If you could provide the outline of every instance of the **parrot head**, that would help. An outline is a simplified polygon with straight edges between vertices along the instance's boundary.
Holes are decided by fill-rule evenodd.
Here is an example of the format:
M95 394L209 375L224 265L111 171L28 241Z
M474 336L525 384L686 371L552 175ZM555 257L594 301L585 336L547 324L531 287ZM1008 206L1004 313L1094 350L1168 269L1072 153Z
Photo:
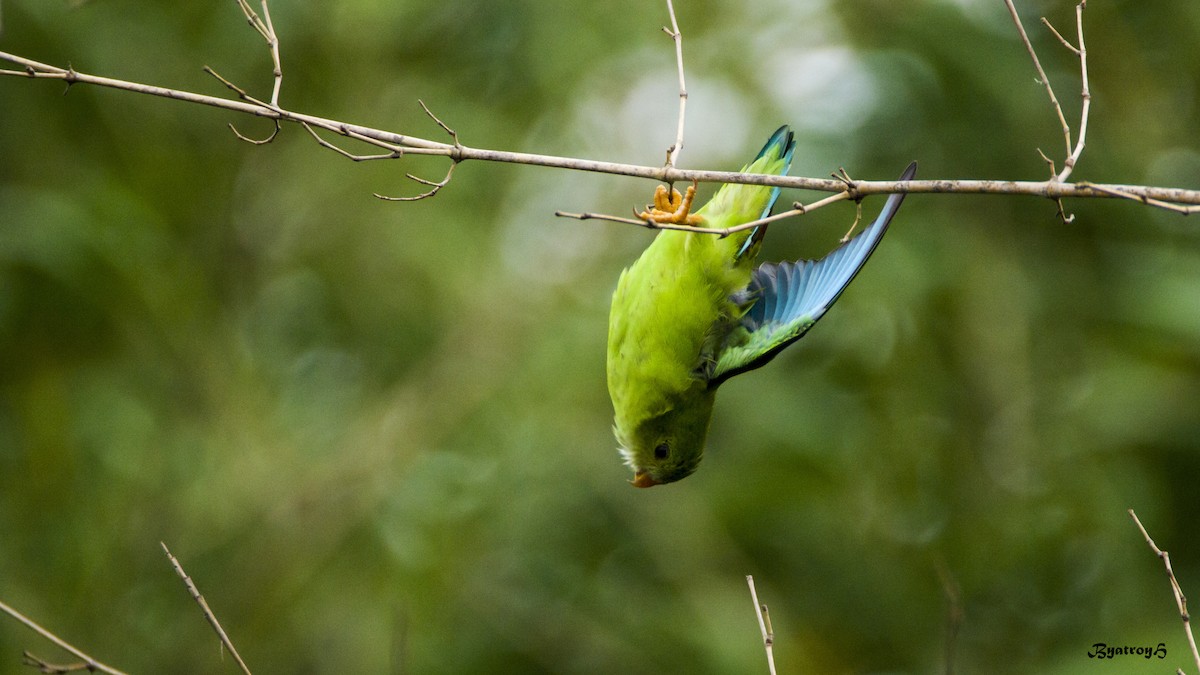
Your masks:
M714 392L705 391L678 400L663 411L623 428L619 420L614 432L621 446L620 451L626 462L634 471L632 485L643 488L677 481L686 477L695 471L702 457L715 399Z

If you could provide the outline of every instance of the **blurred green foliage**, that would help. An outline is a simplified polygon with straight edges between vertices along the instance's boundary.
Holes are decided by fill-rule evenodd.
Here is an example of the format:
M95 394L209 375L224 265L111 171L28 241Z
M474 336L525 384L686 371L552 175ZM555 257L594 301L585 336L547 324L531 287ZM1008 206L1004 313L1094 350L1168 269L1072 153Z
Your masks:
M956 586L964 618L953 649L963 672L1164 672L1190 663L1163 572L1124 513L1133 506L1174 561L1185 591L1200 588L1200 240L1195 222L1119 201L1068 202L1075 223L1056 222L1053 203L1025 198L912 196L862 276L816 330L779 360L724 387L702 471L680 485L633 491L613 447L603 365L608 299L618 273L649 240L640 229L554 219L555 208L623 213L652 194L649 182L508 165L465 164L435 200L395 205L369 195L415 193L404 172L440 178L446 163L427 157L356 165L319 148L295 127L262 148L238 142L223 124L265 137L268 123L188 104L81 86L0 78L0 597L102 660L134 672L233 672L160 550L161 540L181 559L255 672L765 672L765 663L744 576L752 573L773 615L782 672L934 672L942 670L949 608L943 577ZM916 157L923 177L1041 179L1047 171L1034 148L1062 158L1062 135L1001 3L978 0L678 2L691 91L684 166L737 169L780 122L798 129L796 174L891 178ZM564 3L547 0L273 3L285 71L282 103L296 110L439 139L415 102L421 98L471 146L656 164L673 137L676 83L663 3ZM1093 2L1086 15L1094 114L1077 179L1199 187L1200 4ZM271 86L267 51L231 3L6 0L0 49L92 73L223 95L202 64L262 96ZM1077 122L1077 64L1035 20L1042 14L1071 34L1072 3L1018 3L1070 120ZM842 206L773 229L765 253L774 259L822 255L853 216ZM35 635L0 619L0 672L22 672L20 650L57 658ZM1166 661L1128 657L1103 665L1086 656L1095 643L1168 646Z

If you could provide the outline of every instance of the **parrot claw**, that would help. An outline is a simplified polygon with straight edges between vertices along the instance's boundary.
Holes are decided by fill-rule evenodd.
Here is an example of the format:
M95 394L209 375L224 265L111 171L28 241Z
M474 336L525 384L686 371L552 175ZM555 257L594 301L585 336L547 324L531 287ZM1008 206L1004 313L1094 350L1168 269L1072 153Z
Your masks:
M679 193L672 189L669 195L666 186L659 184L656 188L654 196L654 207L647 207L648 209L652 208L656 210L667 212L674 211L675 206L672 203L673 197Z
M687 188L685 195L674 189L669 190L664 185L658 185L655 191L653 208L647 204L647 209L637 214L638 217L651 223L657 223L698 226L703 224L703 219L700 215L690 213L691 208L695 195L697 184L694 180L692 185Z

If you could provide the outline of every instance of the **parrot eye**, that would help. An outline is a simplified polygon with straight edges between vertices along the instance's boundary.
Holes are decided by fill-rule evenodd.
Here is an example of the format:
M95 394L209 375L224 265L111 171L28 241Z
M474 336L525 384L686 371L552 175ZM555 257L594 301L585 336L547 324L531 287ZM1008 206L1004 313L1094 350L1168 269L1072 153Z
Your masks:
M654 450L654 455L656 459L663 460L667 458L669 454L670 448L668 443L664 441L656 446Z

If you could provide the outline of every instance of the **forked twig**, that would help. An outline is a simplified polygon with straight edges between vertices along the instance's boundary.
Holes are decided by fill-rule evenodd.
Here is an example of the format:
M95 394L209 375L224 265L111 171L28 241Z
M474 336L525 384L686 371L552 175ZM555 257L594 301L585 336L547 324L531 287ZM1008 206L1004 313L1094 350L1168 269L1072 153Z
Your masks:
M436 182L421 178L410 173L405 174L406 178L423 185L431 186L431 189L414 196L398 197L385 195L378 193L372 193L377 198L386 201L396 201L400 202L413 201L417 201L435 196L440 190L448 184L451 179L458 162L452 162L447 172L442 180Z
M1065 152L1062 171L1055 173L1054 163L1039 150L1042 157L1051 167L1052 181L1065 182L1077 164L1085 147L1091 100L1082 17L1083 10L1086 6L1086 0L1081 0L1076 7L1076 19L1078 47L1074 46L1067 40L1044 17L1040 20L1064 46L1079 58L1080 63L1081 79L1081 104L1079 133L1076 141L1072 143L1071 130L1048 77L1024 28L1016 8L1012 0L1004 0L1017 29L1020 37L1036 69L1039 81L1045 88L1062 130L1065 144ZM1059 213L1065 222L1070 222L1073 218L1066 215L1059 199Z
M244 91L218 75L215 71L206 66L205 70L236 92L244 100L252 102L277 112L282 112L279 103L283 74L280 55L280 42L272 23L267 0L261 0L262 16L258 15L250 6L247 0L237 0L238 5L250 26L263 37L267 43L273 64L273 84L271 98L269 104L249 97ZM227 124L231 131L241 140L256 145L264 145L272 142L277 136L281 127L278 117L274 122L274 128L271 134L264 139L251 139L240 132L232 123Z
M1054 198L1057 210L1056 216L1066 225L1074 221L1074 214L1067 214L1063 200L1059 196ZM1049 157L1039 148L1037 148L1038 154L1048 166L1050 174L1050 180L1057 183L1057 170L1054 160Z
M255 13L246 0L237 0L238 4L250 25L266 40L272 57L273 65L273 87L271 101L272 106L278 107L283 74L279 49L280 43L271 21L267 0L262 0L261 4L262 10L262 18Z
M217 634L222 644L230 653L242 671L246 675L251 675L251 672L239 654L221 625L194 583L185 572L177 558L171 554L165 543L159 542L178 576L183 580L189 593L201 608L205 618Z
M454 170L461 160L461 151L462 147L456 131L450 127L434 114L422 100L417 100L426 115L453 138L453 148L459 152L450 154L451 163L443 179L436 182L421 178L409 173L405 174L408 179L423 185L429 186L430 189L415 196L399 197L388 196L377 193L372 193L376 198L387 201L407 202L423 200L434 196L449 183L453 175Z
M1198 672L1200 672L1200 654L1190 624L1190 618L1187 608L1187 601L1179 583L1173 572L1168 552L1159 548L1155 543L1131 507L1128 512L1150 548L1163 562L1169 579L1173 595L1181 618L1183 623L1188 643Z
M770 674L776 675L776 669L773 654L774 633L770 623L770 619L767 606L759 601L752 575L747 575L746 579L755 607L755 611L762 637Z
M679 28L672 0L666 0L667 7L671 23L671 29L663 26L662 30L674 40L679 84L679 105L677 121L677 132L675 142L667 151L666 167L674 167L683 146L686 105L688 96L685 82L681 32Z
M1066 149L1068 155L1071 151L1072 146L1069 126L1049 80L1042 66L1035 50L1024 28L1013 0L1003 0L1016 26L1021 40L1034 64L1038 76L1038 80L1045 88L1063 131L1065 137Z
M4 612L65 651L80 659L82 663L59 666L47 662L33 655L29 651L24 652L24 663L40 668L44 672L71 672L71 670L87 670L91 672L99 672L111 675L126 675L124 672L102 663L91 657L0 600L0 611ZM83 668L75 668L76 664Z
M279 108L277 104L264 102L250 95L244 90L222 76L209 66L204 66L203 71L219 81L227 88L234 92L242 101L271 110L282 115L283 111ZM239 140L255 145L264 145L273 141L279 133L281 127L280 118L274 118L274 131L266 139L252 139L242 134L233 123L226 123L229 128Z
M1086 0L1081 0L1076 6L1076 19L1078 47L1074 47L1062 37L1043 16L1042 21L1067 48L1078 57L1080 63L1081 85L1081 105L1079 130L1075 145L1073 149L1068 148L1069 154L1064 161L1064 168L1058 175L1058 180L1065 181L1077 163L1084 149L1090 113L1091 98L1087 62L1087 53L1085 44L1082 19L1083 11L1086 6ZM1069 128L1067 134L1069 146Z
M310 124L301 121L302 126L310 133L319 145L353 161L365 161L395 159L409 153L422 154L421 149L411 149L381 141L358 134L347 128L342 135L389 150L387 153L364 155L354 154L322 138ZM387 201L416 201L434 196L439 191L448 184L459 161L452 157L450 167L442 180L437 182L406 173L407 178L422 185L432 188L415 196L401 197L389 196L373 192L374 197ZM462 147L458 140L457 133L434 115L422 101L418 101L428 116L433 120L453 138L456 147Z

